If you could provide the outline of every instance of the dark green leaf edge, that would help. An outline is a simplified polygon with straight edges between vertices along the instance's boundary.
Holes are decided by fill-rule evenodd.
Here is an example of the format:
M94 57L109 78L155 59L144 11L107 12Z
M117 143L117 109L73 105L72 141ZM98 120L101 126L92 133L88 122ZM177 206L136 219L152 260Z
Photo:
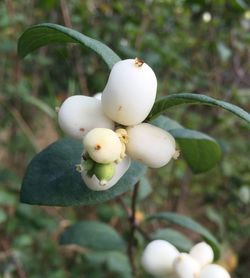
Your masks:
M67 228L61 235L59 239L59 244L64 245L75 244L86 248L90 248L91 250L102 251L123 251L125 248L125 243L123 239L113 227L104 223L98 221L94 221L86 220L87 221L82 221L75 224Z
M153 124L169 132L176 140L179 144L180 150L181 148L181 153L188 164L192 170L196 174L206 172L211 169L220 161L221 157L221 150L220 146L216 140L208 135L201 132L185 128L177 122L165 116L161 115L152 121L152 125ZM208 163L203 163L198 165L194 165L190 160L194 154L191 157L190 154L186 153L185 147L185 143L189 141L193 142L209 144L210 149L214 155L214 159Z
M18 55L23 58L29 53L41 47L49 44L58 43L80 43L80 44L90 48L100 55L106 63L110 69L112 68L115 63L121 60L117 54L106 45L99 41L91 38L77 31L57 24L47 23L42 24L34 25L24 31L18 41Z
M233 104L224 101L218 100L208 96L199 94L187 93L181 93L177 94L172 94L164 97L156 101L149 115L146 120L147 121L151 121L163 113L169 108L177 105L186 104L199 104L217 106L222 108L234 114L249 123L250 123L250 114L241 108Z

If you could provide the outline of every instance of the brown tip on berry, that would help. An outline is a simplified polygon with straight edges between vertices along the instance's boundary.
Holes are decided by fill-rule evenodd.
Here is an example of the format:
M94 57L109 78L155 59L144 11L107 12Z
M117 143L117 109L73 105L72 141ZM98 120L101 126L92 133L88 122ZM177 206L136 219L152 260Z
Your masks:
M180 150L176 150L173 156L173 157L175 160L179 158L180 154Z
M101 148L102 147L98 144L97 145L96 143L95 150L100 150Z
M144 61L141 59L136 57L135 60L135 66L140 67L144 64Z

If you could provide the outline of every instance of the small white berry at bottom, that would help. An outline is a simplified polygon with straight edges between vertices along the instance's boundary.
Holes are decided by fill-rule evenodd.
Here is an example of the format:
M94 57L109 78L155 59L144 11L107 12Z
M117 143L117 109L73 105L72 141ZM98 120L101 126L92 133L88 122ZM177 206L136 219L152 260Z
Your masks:
M173 275L173 262L178 255L179 255L179 251L171 244L168 242L164 240L154 240L148 244L144 250L143 255L142 253L141 263L146 272L153 275L161 277L169 277L166 275Z
M200 270L200 266L196 260L192 258L189 254L185 253L181 253L175 260L173 264L173 267L178 278L199 278Z
M202 268L202 269L200 273L200 277L198 278L230 278L230 274L222 267L216 264L209 264Z
M209 245L205 242L201 242L193 246L189 253L202 267L208 264L212 263L212 262L214 258L214 254L212 249L210 245Z

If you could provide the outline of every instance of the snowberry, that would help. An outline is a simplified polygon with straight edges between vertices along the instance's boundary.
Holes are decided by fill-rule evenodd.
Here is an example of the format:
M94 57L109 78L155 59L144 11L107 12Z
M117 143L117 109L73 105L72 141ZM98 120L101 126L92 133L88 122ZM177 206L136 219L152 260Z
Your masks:
M143 253L141 261L142 265L146 272L150 274L162 277L172 273L173 271L173 262L175 259L179 254L179 252L173 245L166 241L162 240L154 240L147 245Z
M230 278L230 274L222 267L218 265L214 264L209 264L202 268L202 269L200 273L200 278Z
M126 126L133 125L140 123L147 117L154 103L156 95L157 83L156 77L152 69L145 63L139 59L129 59L120 61L113 66L107 83L102 95L102 104L105 114L111 119L116 122Z
M104 115L102 109L101 105L101 101L95 98L79 95L75 95L66 99L61 106L58 113L58 121L61 128L67 135L73 138L78 139L82 139L85 134L89 131L94 128L99 127L114 129L114 123Z
M175 260L173 264L173 269L174 267L175 272L179 278L199 278L200 268L200 266L196 260L192 258L189 254L185 253L181 253Z
M140 162L152 168L157 168L161 167L165 165L170 161L172 157L176 158L178 153L176 150L175 140L171 134L164 130L154 126L147 123L143 123L141 124L127 128L128 138L128 142L126 146L127 153L131 158Z
M212 248L205 242L201 242L193 246L189 253L202 267L208 264L212 263L212 262L214 258L214 254Z
M129 157L127 157L117 164L113 164L115 165L115 172L113 177L105 184L101 183L99 179L94 175L92 177L88 176L87 172L82 170L81 175L87 187L92 190L97 191L103 191L108 189L115 185L126 172L130 166L131 160Z
M87 134L84 138L83 141L84 146L85 150L94 161L100 163L104 164L111 163L117 160L120 160L120 158L122 151L122 144L118 136L115 132L110 129L102 128L95 128L90 131Z

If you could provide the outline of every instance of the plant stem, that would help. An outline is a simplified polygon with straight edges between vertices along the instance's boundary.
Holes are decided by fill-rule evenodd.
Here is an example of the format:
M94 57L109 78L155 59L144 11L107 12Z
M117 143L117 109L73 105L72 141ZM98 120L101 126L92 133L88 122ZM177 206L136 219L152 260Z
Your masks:
M135 277L136 270L134 258L134 246L135 240L134 235L135 237L136 223L136 204L139 187L140 182L137 182L134 187L132 196L131 209L131 214L129 218L130 226L130 235L128 243L128 249L127 251L133 273Z

